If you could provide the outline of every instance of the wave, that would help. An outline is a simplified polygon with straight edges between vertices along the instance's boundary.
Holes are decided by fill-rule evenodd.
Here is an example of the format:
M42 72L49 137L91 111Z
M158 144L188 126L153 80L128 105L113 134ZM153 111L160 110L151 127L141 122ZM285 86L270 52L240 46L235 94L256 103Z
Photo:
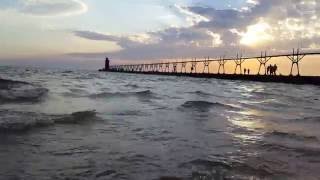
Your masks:
M130 111L126 111L120 112L112 113L112 115L121 116L145 116L148 114L146 113L141 111L129 110Z
M254 163L236 159L230 158L226 158L217 156L212 158L206 159L197 159L187 162L180 164L179 167L188 168L188 169L193 168L193 177L197 177L207 179L252 179L250 178L257 179L262 179L262 177L271 177L277 173L281 173L275 167L274 169L271 163L264 163L264 166L255 165Z
M318 138L315 136L311 136L299 134L287 132L273 131L265 134L267 135L265 136L272 136L286 138L298 140L303 141L307 141L305 140L312 141L318 141Z
M217 102L213 103L214 102L202 101L186 101L185 103L180 106L183 108L188 108L200 110L207 110L211 108L219 108L232 110L237 109L237 108L230 105L225 104Z
M298 119L293 119L290 121L296 122L300 122L304 123L305 122L310 123L314 123L318 122L319 124L320 120L320 116L309 116L311 117L306 117Z
M85 122L89 120L93 120L96 119L96 111L92 110L88 110L90 111L85 111L75 112L69 115L64 115L60 117L55 118L54 121L55 123L60 124L75 124Z
M310 157L319 157L320 152L320 148L316 147L312 147L304 146L305 147L299 146L293 146L277 143L264 143L260 146L265 150L270 151L282 151L288 153L291 151L292 152L299 153L299 156Z
M196 91L192 92L187 92L190 94L195 94L201 96L211 96L212 94L201 91Z
M41 127L50 126L56 124L76 124L89 121L95 120L97 119L95 111L84 111L76 112L71 114L63 115L52 115L30 112L24 112L4 110L0 110L0 132L24 132L32 129L37 127Z
M67 70L60 73L70 74L68 73L73 73L73 71L71 70Z
M128 83L130 84L126 84L125 87L127 87L135 89L139 88L140 87L136 84L134 84Z
M135 96L135 97L148 98L154 98L156 97L154 93L153 92L149 90L144 90L146 91L130 92L104 92L96 94L92 94L88 96L91 98L125 98Z
M25 82L20 81L16 81L0 79L0 98L1 102L27 102L32 101L30 102L38 101L44 96L48 93L49 90L40 86Z

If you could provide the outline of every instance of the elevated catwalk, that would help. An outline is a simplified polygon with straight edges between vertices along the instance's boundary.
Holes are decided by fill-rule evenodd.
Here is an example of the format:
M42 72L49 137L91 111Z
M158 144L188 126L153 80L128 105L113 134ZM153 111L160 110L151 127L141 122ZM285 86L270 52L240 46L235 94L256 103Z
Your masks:
M320 76L301 76L300 73L299 62L306 56L320 56L320 52L314 52L302 53L300 49L293 49L292 53L285 54L267 55L267 52L261 52L261 56L245 57L238 53L235 57L231 58L219 57L221 58L211 59L208 57L201 59L192 58L192 60L176 62L171 61L167 62L162 62L139 64L131 64L115 65L109 66L109 59L106 58L105 68L99 71L104 71L126 73L131 73L151 75L185 76L199 78L213 78L220 79L239 80L282 83L320 85ZM291 61L290 76L285 76L277 75L277 65L272 66L269 62L271 58L285 57ZM257 60L259 63L258 74L254 75L243 75L251 73L242 70L242 64L248 60ZM235 63L235 67L234 74L225 74L225 64L230 61ZM209 70L211 62L218 65L218 71L213 73ZM297 70L297 74L294 77L293 70L295 66ZM197 70L198 64L202 64L203 69ZM191 69L187 71L187 67ZM262 70L262 75L259 74Z

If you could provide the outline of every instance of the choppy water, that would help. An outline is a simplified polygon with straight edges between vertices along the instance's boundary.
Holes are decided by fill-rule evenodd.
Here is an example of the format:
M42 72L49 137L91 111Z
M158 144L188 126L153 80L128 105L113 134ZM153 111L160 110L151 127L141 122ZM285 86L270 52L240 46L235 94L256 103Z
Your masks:
M91 71L72 71L0 67L0 78L16 81L0 81L0 179L128 179L149 180L173 177L184 179L319 179L320 172L320 87L222 80L111 73L100 73Z

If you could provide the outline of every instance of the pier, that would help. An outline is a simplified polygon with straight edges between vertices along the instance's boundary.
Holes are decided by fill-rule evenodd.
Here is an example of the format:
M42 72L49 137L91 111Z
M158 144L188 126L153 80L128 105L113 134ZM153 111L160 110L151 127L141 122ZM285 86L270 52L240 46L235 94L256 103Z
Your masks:
M300 67L299 65L302 59L307 56L313 56L320 55L320 52L314 52L302 53L300 49L293 49L292 53L284 54L268 55L267 52L261 52L261 56L246 57L239 53L233 58L220 57L218 58L212 59L208 57L201 59L192 58L191 60L176 62L161 62L138 64L109 65L109 60L107 57L105 68L99 71L104 71L124 73L130 73L152 75L182 76L184 76L199 78L214 78L218 79L241 80L249 81L270 82L281 83L304 84L320 85L320 76L301 76L300 71ZM271 70L271 65L267 66L267 63L273 58L279 58L282 57L287 58L291 63L290 74L287 76L277 74L277 67L273 70ZM250 60L255 60L259 62L258 73L256 74L245 73L243 67L243 63ZM225 65L229 62L233 62L235 67L233 74L226 74ZM210 63L215 63L218 68L217 72L210 72ZM197 69L199 64L202 64L203 69ZM297 73L293 74L293 69L296 69ZM188 66L190 69L186 70ZM261 69L263 73L261 74Z

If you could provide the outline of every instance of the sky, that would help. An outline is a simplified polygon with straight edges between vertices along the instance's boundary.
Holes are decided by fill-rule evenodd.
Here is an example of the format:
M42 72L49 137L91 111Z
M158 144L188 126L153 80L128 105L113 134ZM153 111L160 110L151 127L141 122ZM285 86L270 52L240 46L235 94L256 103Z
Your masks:
M63 66L96 67L107 56L114 62L154 61L166 59L183 59L193 57L202 57L235 56L236 52L240 52L246 55L256 55L266 50L271 54L287 52L293 48L301 48L305 51L316 51L320 49L320 10L320 2L316 0L133 0L0 0L0 64L20 64L54 66Z

